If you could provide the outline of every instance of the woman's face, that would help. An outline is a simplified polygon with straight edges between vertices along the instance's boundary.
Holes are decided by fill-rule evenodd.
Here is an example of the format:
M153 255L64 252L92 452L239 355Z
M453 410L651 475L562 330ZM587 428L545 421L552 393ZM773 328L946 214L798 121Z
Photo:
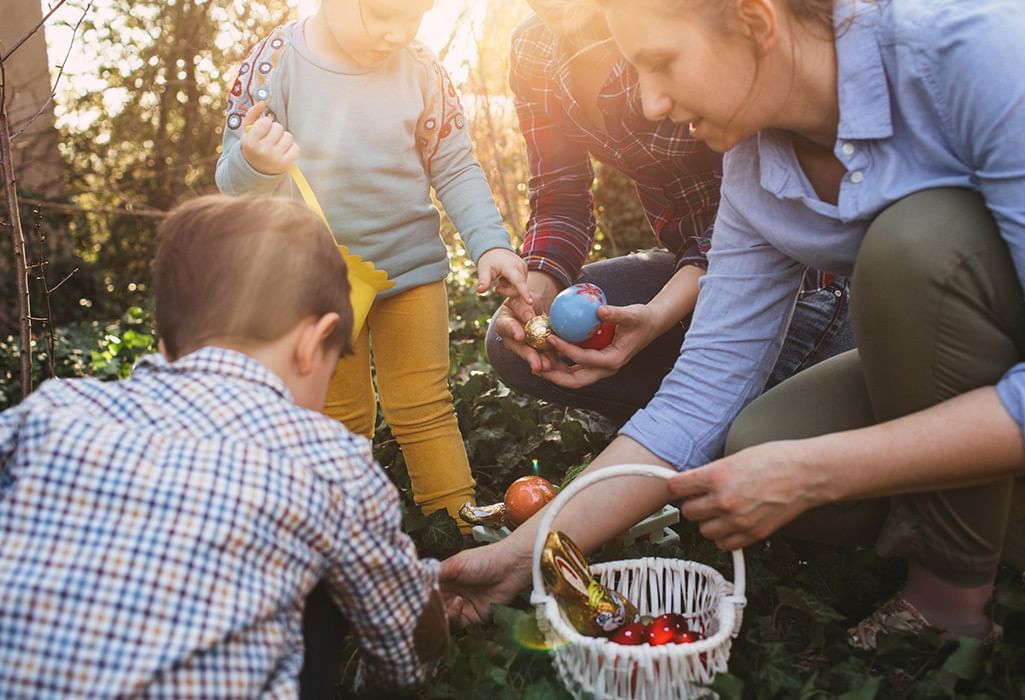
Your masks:
M670 13L645 0L634 2L619 0L605 12L608 25L624 56L638 69L644 115L653 122L666 118L691 125L691 133L715 151L725 152L766 125L773 106L765 88L764 71L759 71L755 46L745 37L716 26L698 11Z

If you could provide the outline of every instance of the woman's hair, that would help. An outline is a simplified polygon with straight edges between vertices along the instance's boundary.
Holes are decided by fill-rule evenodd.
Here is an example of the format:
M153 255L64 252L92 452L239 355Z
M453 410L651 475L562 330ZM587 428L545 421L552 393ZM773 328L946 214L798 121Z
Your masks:
M832 29L834 0L781 0L789 8L793 16L802 22L828 29ZM709 14L725 20L729 9L735 5L734 0L648 0L668 12L692 12L696 9L703 9ZM608 7L624 2L634 3L638 0L591 0L601 7ZM560 0L571 4L575 0ZM545 0L553 3L557 0Z

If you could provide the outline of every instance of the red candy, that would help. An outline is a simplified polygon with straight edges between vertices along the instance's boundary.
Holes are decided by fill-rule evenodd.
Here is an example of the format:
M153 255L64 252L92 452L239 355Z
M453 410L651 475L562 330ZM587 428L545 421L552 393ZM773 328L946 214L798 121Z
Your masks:
M669 613L655 618L647 628L647 642L653 646L661 645L674 642L677 635L682 631L687 629L687 624L684 617L673 613Z
M623 645L639 645L643 643L647 640L647 630L643 624L634 622L626 624L616 630L610 638L612 642Z
M616 324L607 321L602 323L598 330L578 345L581 347L589 349L600 350L608 346L612 341L614 337L616 329Z
M685 629L678 632L673 641L678 644L687 644L696 642L705 638L700 632Z

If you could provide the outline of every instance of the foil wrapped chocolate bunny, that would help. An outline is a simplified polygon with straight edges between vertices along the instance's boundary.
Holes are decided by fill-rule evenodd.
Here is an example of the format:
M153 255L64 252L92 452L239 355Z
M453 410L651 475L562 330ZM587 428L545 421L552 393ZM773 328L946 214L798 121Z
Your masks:
M541 557L541 570L546 586L555 597L563 613L576 630L588 636L607 636L625 624L635 620L638 613L636 606L619 593L609 590L591 575L589 564L581 551L570 538L561 532L554 531L548 534Z

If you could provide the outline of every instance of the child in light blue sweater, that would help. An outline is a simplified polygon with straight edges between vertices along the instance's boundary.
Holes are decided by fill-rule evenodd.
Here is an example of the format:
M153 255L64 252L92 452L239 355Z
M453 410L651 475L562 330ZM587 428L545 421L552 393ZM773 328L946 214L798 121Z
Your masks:
M281 26L252 50L239 71L229 99L222 152L216 171L217 185L225 193L257 192L299 195L286 172L296 162L316 193L338 243L384 270L397 286L378 295L351 355L340 361L324 411L356 432L372 437L375 424L375 396L371 373L371 347L383 413L403 451L416 501L425 514L445 507L455 518L461 504L473 500L474 485L448 387L447 249L439 235L440 216L430 197L432 188L456 227L478 269L478 292L486 291L494 281L500 294L527 296L525 264L513 250L480 165L474 159L459 98L440 61L413 39L431 0L325 0L313 18Z

